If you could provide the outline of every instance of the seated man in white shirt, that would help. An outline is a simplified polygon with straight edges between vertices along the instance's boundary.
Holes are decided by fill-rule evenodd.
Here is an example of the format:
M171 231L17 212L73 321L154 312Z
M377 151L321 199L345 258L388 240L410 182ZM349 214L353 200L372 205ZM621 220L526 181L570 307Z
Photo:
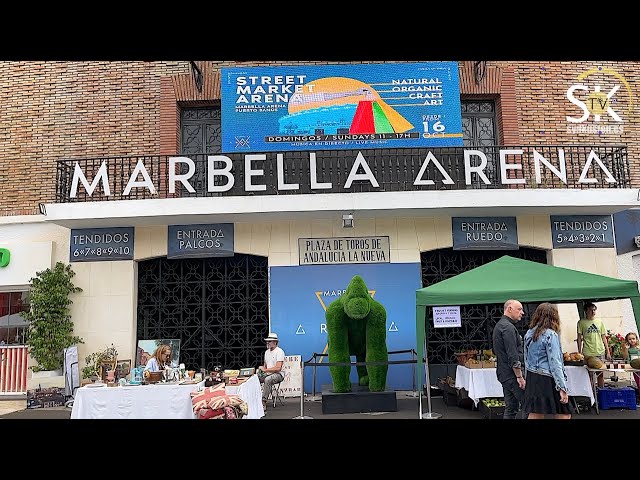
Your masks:
M267 344L267 349L264 356L264 364L258 367L258 374L260 382L264 384L263 387L262 399L264 408L266 408L267 399L271 391L272 386L283 381L284 377L281 371L285 357L285 353L278 345L278 334L271 332L265 340Z

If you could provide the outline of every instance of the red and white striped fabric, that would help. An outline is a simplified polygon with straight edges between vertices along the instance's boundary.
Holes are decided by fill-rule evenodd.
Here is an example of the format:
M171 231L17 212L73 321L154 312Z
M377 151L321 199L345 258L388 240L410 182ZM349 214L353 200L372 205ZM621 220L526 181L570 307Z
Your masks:
M18 393L26 393L27 389L27 354L28 346L0 346L0 395Z

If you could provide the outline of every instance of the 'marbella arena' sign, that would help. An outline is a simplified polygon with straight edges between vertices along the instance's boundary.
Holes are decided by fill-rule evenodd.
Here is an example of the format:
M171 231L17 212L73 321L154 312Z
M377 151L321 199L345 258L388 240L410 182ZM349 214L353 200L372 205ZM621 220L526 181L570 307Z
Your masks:
M231 190L235 183L232 159L224 155L208 155L207 160L207 192L225 192ZM168 157L168 166L167 170L169 193L175 193L178 181L191 193L197 193L189 181L196 174L196 166L194 161L187 156ZM90 183L77 161L75 164L69 198L77 197L79 184L82 184L90 197L100 183L105 196L111 196L111 185L106 161L104 160ZM267 186L258 180L264 174L261 163L267 161L267 154L246 154L244 158L244 191L266 191ZM484 171L489 163L486 153L473 149L463 149L465 184L471 186L473 173L485 184L491 183ZM522 163L507 163L507 156L514 157L523 155L523 149L499 149L500 176L502 184L527 184L527 178L515 178L518 170L522 171ZM567 184L567 172L564 149L559 148L557 152L558 158L557 167L534 149L533 156L536 184L542 183L542 165L563 182ZM369 182L375 188L379 187L378 181L362 152L358 152L352 167L343 185L344 189L350 189L354 181ZM442 178L442 183L450 185L455 183L447 171L433 153L429 151L423 160L412 185L434 185L434 181L423 176L431 163L438 171ZM121 195L128 196L133 188L147 188L152 195L157 191L142 159L139 159ZM591 150L582 169L578 183L598 183L597 178L587 178L589 169L597 165L604 174L604 180L608 183L617 183L617 181L595 152ZM300 185L285 177L284 158L282 153L276 154L277 190L300 190ZM319 179L315 152L309 152L310 189L315 190L330 190L334 188L333 184ZM395 168L390 165L385 168ZM186 173L177 173L186 170Z

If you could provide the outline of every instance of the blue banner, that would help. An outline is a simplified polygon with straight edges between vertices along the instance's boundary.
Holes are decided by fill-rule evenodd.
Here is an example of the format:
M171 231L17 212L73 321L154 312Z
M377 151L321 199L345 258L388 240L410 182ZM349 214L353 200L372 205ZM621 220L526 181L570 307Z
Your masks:
M428 62L419 63L223 68L221 74L222 152L226 153L304 150L324 150L463 146L458 67L457 62Z
M357 274L362 276L373 298L383 305L387 313L387 347L389 351L408 350L415 349L416 341L415 316L415 291L421 287L420 263L403 264L298 266L270 267L271 330L279 335L279 345L287 355L301 355L303 361L309 361L314 353L327 353L327 341L325 312L328 305L343 293L353 276ZM387 388L395 390L413 390L413 364L390 364L387 379ZM315 391L319 394L322 386L332 384L329 367L317 366ZM313 392L313 369L309 366L305 371L305 392ZM411 353L389 354L389 361L411 360ZM350 373L353 384L359 382L355 365ZM329 357L317 357L317 362L326 363Z

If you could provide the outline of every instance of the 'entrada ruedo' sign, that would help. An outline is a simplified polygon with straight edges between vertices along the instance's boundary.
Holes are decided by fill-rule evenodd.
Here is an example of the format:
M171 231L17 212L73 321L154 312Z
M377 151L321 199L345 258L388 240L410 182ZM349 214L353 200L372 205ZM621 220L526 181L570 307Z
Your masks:
M180 258L234 257L234 224L225 223L227 224L205 224L183 225L169 225L168 230L168 259Z
M550 216L553 248L614 248L614 240L612 220L611 215L591 216Z
M452 217L453 250L517 250L519 247L518 243L517 224L516 217Z
M134 252L134 227L116 227L112 228L71 229L70 246L70 262L96 261L132 260Z

